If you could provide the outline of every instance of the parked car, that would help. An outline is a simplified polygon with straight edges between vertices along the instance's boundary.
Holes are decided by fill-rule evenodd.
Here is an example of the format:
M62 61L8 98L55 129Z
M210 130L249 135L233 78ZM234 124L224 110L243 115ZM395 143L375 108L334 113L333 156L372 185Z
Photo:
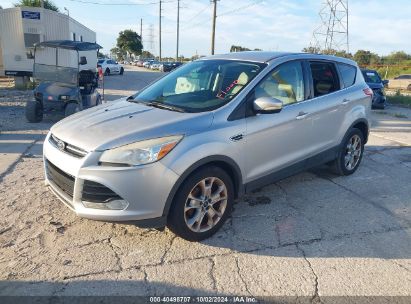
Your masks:
M362 73L367 84L373 91L372 109L373 108L375 108L384 109L386 105L386 96L384 88L389 82L388 80L382 80L380 76L377 71L373 70L365 69L361 69Z
M137 61L136 62L136 66L141 67L143 66L144 61L143 60L139 60Z
M152 61L149 66L150 69L153 70L158 70L159 67L161 63L158 61Z
M147 60L149 61L145 61L143 64L143 67L148 68L150 68L151 63L155 61L153 60Z
M169 72L182 65L182 63L180 62L165 62L167 63L162 63L159 68L160 71L165 72Z
M107 76L111 74L118 74L123 75L124 71L124 69L122 65L115 61L111 59L99 59L98 62L97 66L102 68L103 71L105 76Z
M398 89L407 90L411 91L411 74L403 74L405 75L400 75L394 78L389 80L389 88L392 89Z
M46 183L61 200L79 216L95 220L132 222L143 227L162 227L166 225L176 234L190 241L198 241L213 235L223 224L229 215L237 197L278 180L320 164L329 163L338 175L351 175L358 169L362 159L364 146L368 139L372 92L362 77L356 77L361 72L355 62L344 58L322 55L263 52L241 52L204 58L185 65L161 78L133 96L70 116L52 127L44 143L44 155Z

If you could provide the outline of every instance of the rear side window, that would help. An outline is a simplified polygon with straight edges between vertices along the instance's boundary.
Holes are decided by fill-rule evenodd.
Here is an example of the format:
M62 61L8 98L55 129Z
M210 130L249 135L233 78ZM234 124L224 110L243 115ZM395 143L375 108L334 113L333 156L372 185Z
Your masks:
M335 67L333 63L323 62L310 62L311 71L312 73L314 92L314 97L322 96L339 90L339 83Z
M338 66L339 71L343 81L345 89L346 88L351 86L355 83L356 79L357 68L353 66L346 64L339 63Z

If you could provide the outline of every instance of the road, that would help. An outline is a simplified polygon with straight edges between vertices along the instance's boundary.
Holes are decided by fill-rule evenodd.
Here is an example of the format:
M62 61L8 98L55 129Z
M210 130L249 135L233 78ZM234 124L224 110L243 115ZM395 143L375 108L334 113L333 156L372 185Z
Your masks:
M411 290L411 110L391 106L388 110L373 112L373 127L361 167L353 176L338 177L331 174L323 167L297 175L263 188L238 200L232 215L221 231L211 238L200 243L191 243L178 238L168 230L162 231L142 229L129 225L99 222L78 218L45 188L43 180L41 146L44 135L55 120L47 116L42 124L29 124L24 121L24 97L0 98L0 201L2 205L0 228L0 295L216 295L278 296L279 301L325 303L348 302L387 303L408 303ZM135 69L127 69L124 76L111 76L106 79L107 99L111 100L139 89L162 74Z

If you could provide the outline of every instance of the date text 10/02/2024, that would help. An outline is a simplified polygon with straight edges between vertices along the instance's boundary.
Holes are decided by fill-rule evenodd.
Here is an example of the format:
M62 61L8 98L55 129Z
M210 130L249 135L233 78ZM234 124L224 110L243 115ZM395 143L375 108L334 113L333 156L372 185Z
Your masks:
M171 297L164 296L160 297L158 296L156 297L150 297L150 302L153 303L258 303L258 300L256 298L247 296L197 296L193 297L187 296L180 297L176 296L169 296Z

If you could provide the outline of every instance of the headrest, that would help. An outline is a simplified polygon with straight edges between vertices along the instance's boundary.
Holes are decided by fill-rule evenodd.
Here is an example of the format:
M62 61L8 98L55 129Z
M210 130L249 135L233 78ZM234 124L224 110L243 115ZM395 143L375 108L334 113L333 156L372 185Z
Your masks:
M247 84L249 79L248 75L244 72L242 72L239 76L237 80L237 85L243 85L243 86Z

